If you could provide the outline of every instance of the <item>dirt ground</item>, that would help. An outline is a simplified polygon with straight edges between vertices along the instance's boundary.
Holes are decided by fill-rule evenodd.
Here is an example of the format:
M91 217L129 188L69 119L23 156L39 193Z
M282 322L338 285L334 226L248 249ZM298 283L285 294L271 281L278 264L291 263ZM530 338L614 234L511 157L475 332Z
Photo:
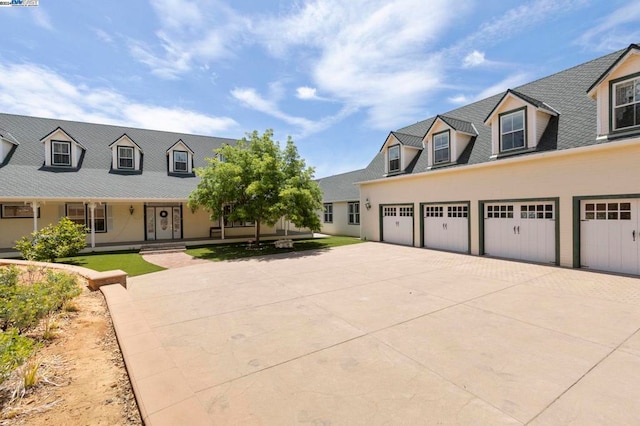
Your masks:
M31 388L23 398L7 403L6 399L0 402L0 425L138 425L142 424L139 413L118 345L103 295L99 291L93 292L86 289L74 301L79 311L62 314L56 321L55 338L38 351L41 362L40 373L44 378L35 388Z

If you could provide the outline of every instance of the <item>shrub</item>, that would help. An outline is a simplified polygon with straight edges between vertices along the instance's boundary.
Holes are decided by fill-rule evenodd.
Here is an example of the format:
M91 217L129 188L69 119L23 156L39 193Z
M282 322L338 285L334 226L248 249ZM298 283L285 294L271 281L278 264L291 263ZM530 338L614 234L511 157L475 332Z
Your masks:
M30 356L34 349L34 342L30 339L19 335L17 330L12 329L0 333L0 382L4 380L14 369L20 365Z
M74 256L81 250L86 247L86 233L88 229L83 225L76 224L66 217L64 217L55 225L49 225L38 231L32 233L30 237L25 236L16 242L15 249L21 252L23 257L28 260L54 262L56 258Z

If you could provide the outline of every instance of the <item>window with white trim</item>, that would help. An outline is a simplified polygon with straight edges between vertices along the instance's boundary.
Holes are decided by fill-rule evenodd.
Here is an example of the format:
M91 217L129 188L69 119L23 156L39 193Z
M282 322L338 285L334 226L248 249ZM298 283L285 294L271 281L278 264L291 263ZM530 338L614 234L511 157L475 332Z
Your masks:
M448 130L443 132L439 133L433 135L433 163L436 164L442 163L446 163L450 161L450 133Z
M349 202L348 205L348 224L357 225L361 224L360 223L360 208L359 210L360 203L358 202Z
M174 166L173 168L174 172L188 172L188 155L187 151L173 151L173 158Z
M66 216L73 222L77 224L86 226L86 216L85 205L81 203L66 204Z
M134 148L127 146L118 146L118 169L134 169Z
M520 110L500 115L500 151L503 152L525 148L525 109Z
M331 203L325 203L324 206L324 222L327 223L332 223L333 221L333 204Z
M388 148L388 172L391 173L400 171L400 145L395 145Z
M619 130L633 127L640 126L640 76L613 84L613 117L612 122L613 126L613 130Z
M51 164L55 166L71 166L71 143L66 141L51 141L51 150L52 160Z

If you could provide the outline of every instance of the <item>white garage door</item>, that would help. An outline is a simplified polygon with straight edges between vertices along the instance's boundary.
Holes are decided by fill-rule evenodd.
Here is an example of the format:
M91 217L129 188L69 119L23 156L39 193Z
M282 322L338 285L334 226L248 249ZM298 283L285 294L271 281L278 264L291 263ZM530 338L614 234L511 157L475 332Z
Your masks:
M425 247L430 248L460 252L468 252L469 247L468 218L469 213L467 205L462 204L460 205L426 205L423 207L424 229L424 243Z
M409 205L404 206L383 206L383 241L392 243L413 246L413 206Z
M555 204L551 201L541 201L543 202L495 203L485 204L484 229L484 242L485 254L492 256L545 263L556 263L556 245Z
M615 199L611 200L595 200L581 201L580 245L581 261L581 266L599 270L633 274L640 274L640 221L639 217L640 209L640 200L634 199Z

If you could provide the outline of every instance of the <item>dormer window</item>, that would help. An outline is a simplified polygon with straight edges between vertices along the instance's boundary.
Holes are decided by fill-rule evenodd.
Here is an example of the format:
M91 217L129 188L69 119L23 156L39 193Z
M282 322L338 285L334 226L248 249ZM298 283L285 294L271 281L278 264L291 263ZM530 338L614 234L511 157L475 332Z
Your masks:
M388 148L388 172L391 173L400 171L400 145L395 145Z
M174 166L173 168L175 172L188 172L188 153L185 151L173 151L173 156Z
M52 149L52 155L51 164L54 166L71 166L71 143L66 141L56 141L51 141Z
M443 132L439 133L433 135L433 160L434 164L446 163L450 162L450 133L448 130Z
M629 79L613 84L613 131L625 129L632 127L640 126L640 77Z
M512 112L508 112L500 115L500 151L502 152L515 150L525 148L526 144L525 117L526 108Z
M110 173L138 174L142 173L142 162L143 152L140 146L131 138L126 134L124 134L109 145L112 152L112 169Z
M134 148L127 146L118 146L118 169L134 169Z

